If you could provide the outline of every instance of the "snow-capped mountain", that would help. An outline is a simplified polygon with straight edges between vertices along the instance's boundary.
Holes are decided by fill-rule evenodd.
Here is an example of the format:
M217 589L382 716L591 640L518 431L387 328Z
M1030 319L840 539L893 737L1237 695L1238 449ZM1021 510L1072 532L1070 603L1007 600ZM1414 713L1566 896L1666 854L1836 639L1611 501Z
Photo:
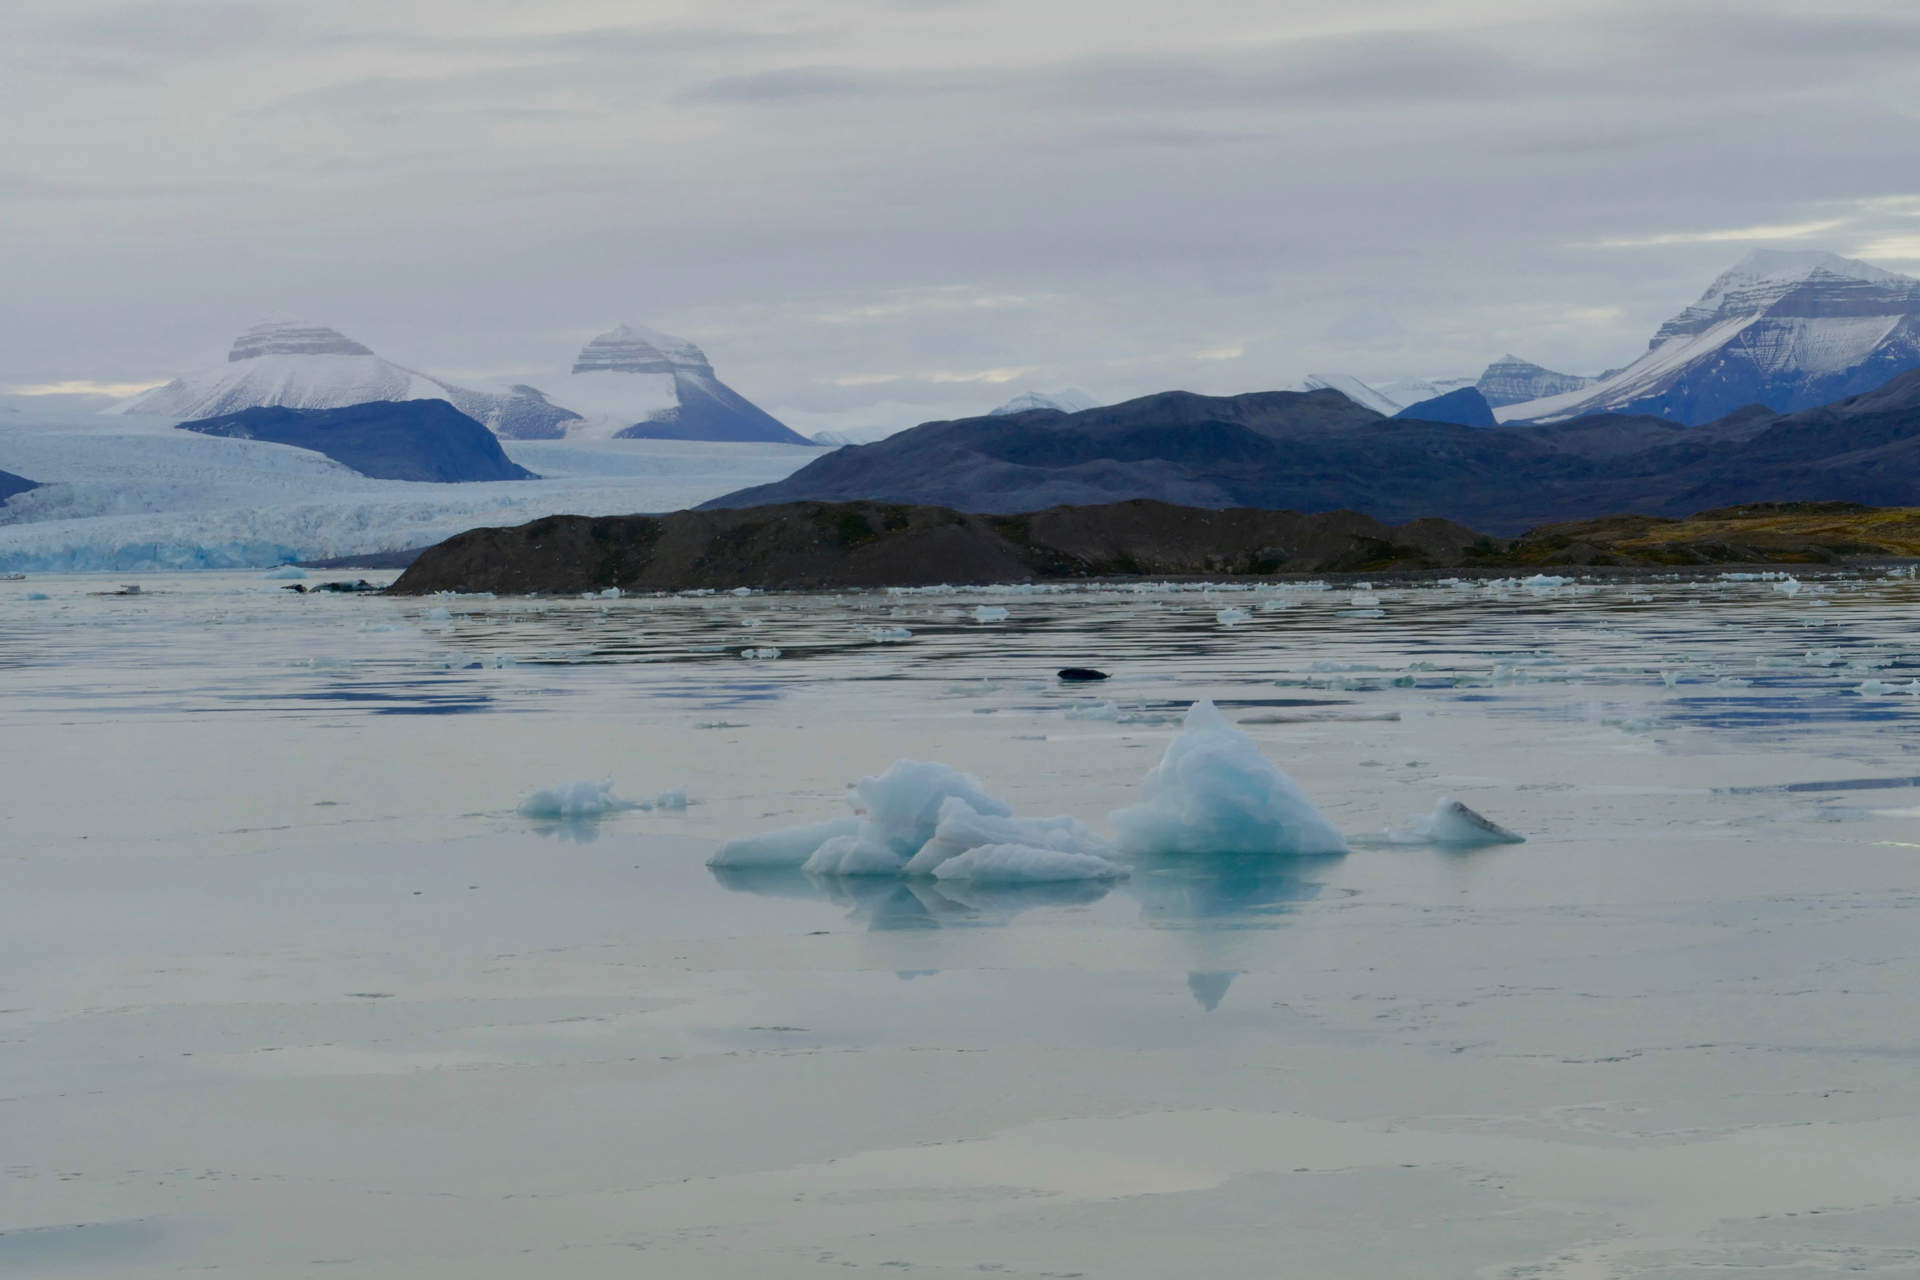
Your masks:
M1503 421L1558 421L1599 412L1654 414L1690 424L1707 422L1755 401L1790 414L1876 388L1903 371L1920 366L1920 280L1824 252L1756 250L1714 281L1701 299L1662 325L1639 360L1588 387L1507 406L1498 412Z
M1100 402L1087 393L1077 388L1068 388L1058 392L1025 391L989 412L988 416L1003 416L1038 409L1045 409L1068 413L1073 413L1099 407Z
M255 325L236 338L226 364L187 375L114 404L102 412L117 414L156 415L198 420L265 406L327 410L374 401L445 399L505 438L552 438L565 434L560 425L579 416L550 404L532 387L516 386L496 393L457 386L390 362L334 329L302 321L275 317Z
M1474 385L1489 405L1497 409L1504 406L1584 390L1601 379L1557 372L1507 354L1489 365Z
M547 400L577 413L581 421L568 423L565 433L569 438L639 438L810 443L718 380L705 354L691 342L627 322L586 344L568 374L536 384Z

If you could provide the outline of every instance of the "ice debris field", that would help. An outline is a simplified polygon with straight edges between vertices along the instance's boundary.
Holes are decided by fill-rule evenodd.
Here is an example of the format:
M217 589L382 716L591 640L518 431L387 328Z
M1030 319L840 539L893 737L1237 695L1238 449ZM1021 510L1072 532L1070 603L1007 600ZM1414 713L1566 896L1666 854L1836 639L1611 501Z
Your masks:
M1920 1264L1920 962L1911 943L1920 902L1920 586L1904 570L1590 580L1567 574L1439 584L1188 584L791 594L396 599L250 571L41 575L0 583L0 758L14 803L0 810L0 1105L7 1134L0 1267L11 1278L181 1273L485 1279L950 1274L1269 1277L1556 1277L1909 1274Z

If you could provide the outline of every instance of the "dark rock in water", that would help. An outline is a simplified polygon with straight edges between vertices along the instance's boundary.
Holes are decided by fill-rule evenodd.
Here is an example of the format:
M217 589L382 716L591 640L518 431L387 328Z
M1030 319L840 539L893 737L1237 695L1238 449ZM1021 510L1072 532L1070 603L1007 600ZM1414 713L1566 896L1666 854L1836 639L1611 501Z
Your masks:
M0 503L4 503L17 494L29 491L40 486L40 483L0 470Z
M1411 405L1392 416L1397 419L1456 424L1473 427L1491 428L1498 425L1491 407L1480 391L1472 387L1467 387Z
M442 399L371 402L334 409L309 410L280 407L257 407L226 415L181 423L181 429L212 435L283 444L319 452L370 478L448 483L538 478L509 460L492 432Z
M1103 681L1109 678L1108 674L1095 669L1074 667L1060 670L1057 674L1058 679L1069 682L1092 682Z
M514 528L470 530L424 552L389 590L403 595L443 590L566 593L617 587L630 590L755 587L786 588L985 583L1124 575L1222 576L1272 573L1280 564L1299 571L1463 565L1498 555L1500 545L1468 528L1431 518L1398 529L1349 511L1308 516L1293 512L1192 509L1147 500L1093 507L1065 507L1019 516L977 516L938 507L867 503L795 503L739 510L679 512L657 517L551 517Z

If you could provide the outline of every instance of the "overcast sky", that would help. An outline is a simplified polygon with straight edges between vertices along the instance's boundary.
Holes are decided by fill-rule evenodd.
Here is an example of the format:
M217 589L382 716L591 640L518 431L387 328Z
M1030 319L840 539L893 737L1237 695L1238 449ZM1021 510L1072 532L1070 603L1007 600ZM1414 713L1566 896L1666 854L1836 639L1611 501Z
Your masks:
M1581 374L1624 363L1719 271L1752 247L1824 248L1920 272L1920 10L1910 2L1559 3L1554 0L699 0L341 0L269 4L8 0L0 9L1 385L141 384L223 360L234 333L270 311L327 322L401 363L460 378L526 375L565 365L585 339L627 318L699 341L729 383L802 431L979 413L1024 388L1077 385L1107 401L1173 387L1220 394L1278 387L1312 371L1370 379L1474 372L1505 352Z

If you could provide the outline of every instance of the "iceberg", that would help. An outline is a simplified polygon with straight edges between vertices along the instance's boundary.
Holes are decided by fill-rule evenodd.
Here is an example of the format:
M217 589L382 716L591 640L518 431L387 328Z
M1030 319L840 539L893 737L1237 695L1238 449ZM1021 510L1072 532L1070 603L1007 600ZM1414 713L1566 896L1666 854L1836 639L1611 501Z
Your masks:
M1228 723L1210 700L1201 699L1188 710L1181 735L1170 744L1161 762L1145 776L1142 803L1111 813L1122 853L1147 856L1161 854L1219 854L1323 855L1348 852L1347 840L1315 807L1298 785L1265 758L1251 739Z
M575 818L599 816L606 813L644 807L640 803L621 800L611 795L612 781L580 780L538 790L520 804L518 811L523 816L531 818Z
M857 834L836 836L822 843L803 865L801 870L818 875L841 876L899 875L908 859L894 848Z
M905 860L914 856L936 833L946 800L957 797L978 814L1006 818L1013 814L1009 806L985 793L978 779L936 762L899 760L878 776L862 777L853 788L856 808L866 814L865 837L894 849Z
M1016 844L980 845L943 862L932 873L942 882L956 880L1010 884L1125 878L1131 869L1096 855Z
M827 821L723 842L707 862L709 867L801 867L824 844L833 838L855 835L861 826L860 818L849 816Z
M960 796L950 796L942 802L934 834L901 869L906 875L939 874L940 866L974 849L989 846L1023 846L1068 853L1101 857L1112 851L1112 844L1094 834L1083 822L1073 817L1030 818L999 816L981 813Z

